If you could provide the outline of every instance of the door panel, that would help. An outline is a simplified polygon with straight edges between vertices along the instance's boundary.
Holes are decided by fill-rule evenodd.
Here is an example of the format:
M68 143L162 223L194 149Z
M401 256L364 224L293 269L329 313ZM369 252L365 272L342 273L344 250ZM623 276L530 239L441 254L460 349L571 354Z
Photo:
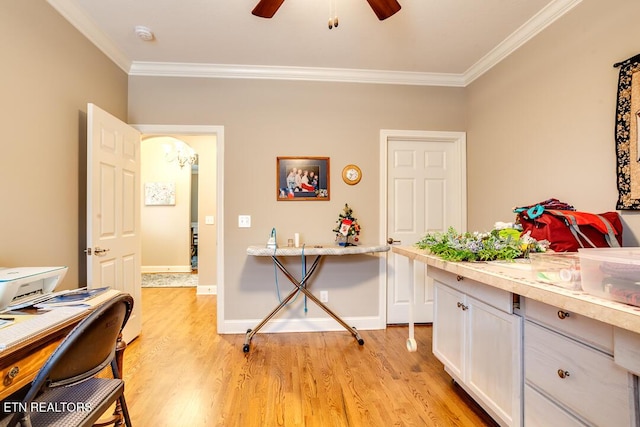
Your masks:
M91 288L106 286L131 294L135 301L133 312L124 331L124 339L128 343L141 332L141 281L140 270L141 248L140 221L140 135L138 131L92 104L88 104L87 189L87 239L89 251L87 251L87 285Z
M465 175L465 133L446 132L384 131L382 139L386 147L386 164L387 236L402 245L409 246L415 244L428 232L444 231L451 226L462 231L466 228ZM433 321L433 287L426 273L426 264L413 262L413 269L409 272L410 264L405 257L397 257L391 251L388 255L387 282L387 323L408 323L408 305L411 299L409 292L409 278L414 277L414 312L415 322L428 323Z

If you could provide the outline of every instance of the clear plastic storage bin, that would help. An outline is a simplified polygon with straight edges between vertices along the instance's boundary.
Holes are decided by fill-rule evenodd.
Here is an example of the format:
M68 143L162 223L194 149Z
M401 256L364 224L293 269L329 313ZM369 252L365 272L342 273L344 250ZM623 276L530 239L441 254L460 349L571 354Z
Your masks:
M580 259L576 252L567 253L545 252L543 253L530 253L529 257L531 261L532 271L534 280L555 285L572 290L581 290L581 284Z
M583 290L589 294L640 307L640 248L636 247L626 248L591 248L579 249L582 283Z

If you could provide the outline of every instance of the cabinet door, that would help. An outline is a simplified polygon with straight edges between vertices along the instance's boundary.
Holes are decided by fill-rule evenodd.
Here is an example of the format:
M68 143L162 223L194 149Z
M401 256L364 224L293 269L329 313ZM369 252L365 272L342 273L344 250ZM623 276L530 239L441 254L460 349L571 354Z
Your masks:
M465 299L465 295L437 281L434 281L435 286L434 291L434 310L433 333L433 353L451 372L451 374L464 381L463 375L464 352L463 345L465 337L464 328L464 313L460 305Z
M467 296L467 304L466 316L467 328L465 381L469 387L476 395L480 396L491 409L510 426L521 425L522 409L522 348L521 343L522 319L518 316L503 312Z

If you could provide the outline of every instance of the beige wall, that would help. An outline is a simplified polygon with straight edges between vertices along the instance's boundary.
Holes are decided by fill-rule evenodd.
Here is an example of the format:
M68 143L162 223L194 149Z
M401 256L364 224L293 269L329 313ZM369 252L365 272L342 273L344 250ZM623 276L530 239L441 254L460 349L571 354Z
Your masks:
M640 2L632 0L591 1L587 0L468 87L468 207L469 229L486 231L497 220L513 220L511 210L514 206L534 203L550 197L556 197L586 211L614 211L617 199L614 130L618 70L612 64L640 53L640 27L636 19L640 14ZM621 212L626 229L624 240L625 246L637 246L640 232L640 219L636 212Z
M180 167L177 162L167 162L165 155L165 144L173 144L173 138L165 137L152 137L143 140L141 144L141 176L143 201L141 207L142 250L141 268L143 272L191 272L191 241L190 231L191 219L191 165ZM147 206L145 196L146 186L151 183L173 183L175 187L175 205Z
M217 253L218 249L216 227L218 219L216 216L218 199L216 174L217 156L216 150L217 140L215 135L184 135L179 137L188 143L198 152L198 204L197 221L199 225L198 266L198 280L199 286L217 286ZM205 216L214 216L214 224L205 224Z
M61 287L72 288L85 283L85 257L81 250L85 244L86 105L90 101L124 120L127 116L127 76L45 2L40 0L11 0L0 2L0 85L2 89L0 100L0 122L2 126L0 165L0 239L0 266L68 265L70 269Z
M247 245L265 244L272 227L276 227L280 245L298 231L305 243L332 244L335 222L345 203L349 203L363 228L362 242L372 244L380 243L385 236L379 236L379 133L381 129L441 130L456 131L464 130L465 116L464 89L353 84L213 79L130 77L129 123L197 125L221 125L225 128L224 179L224 245L224 289L225 319L261 319L277 302L273 267L269 259L248 258L246 254ZM313 286L316 291L321 287L330 291L331 306L346 317L379 315L377 259L353 257L352 262L327 258L321 267ZM327 202L276 202L276 156L330 156L331 200ZM365 175L357 187L343 184L340 176L342 168L349 163L357 163ZM252 228L243 230L236 227L239 214L252 215ZM304 317L301 298L282 317ZM283 296L292 287L281 275L278 280ZM325 317L310 303L308 317ZM300 269L299 260L290 260L293 268Z

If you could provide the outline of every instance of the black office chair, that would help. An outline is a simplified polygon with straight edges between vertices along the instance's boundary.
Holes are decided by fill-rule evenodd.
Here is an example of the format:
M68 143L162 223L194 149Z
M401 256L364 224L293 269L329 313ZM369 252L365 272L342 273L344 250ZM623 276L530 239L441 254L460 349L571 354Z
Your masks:
M131 313L134 301L129 294L120 294L98 308L79 323L59 345L36 376L20 405L16 404L11 406L21 411L5 416L0 422L0 426L19 427L60 426L92 426L110 406L119 401L126 426L132 427L124 395L124 384L117 366L115 354L117 340ZM95 375L101 371L110 363L114 378L99 378Z

